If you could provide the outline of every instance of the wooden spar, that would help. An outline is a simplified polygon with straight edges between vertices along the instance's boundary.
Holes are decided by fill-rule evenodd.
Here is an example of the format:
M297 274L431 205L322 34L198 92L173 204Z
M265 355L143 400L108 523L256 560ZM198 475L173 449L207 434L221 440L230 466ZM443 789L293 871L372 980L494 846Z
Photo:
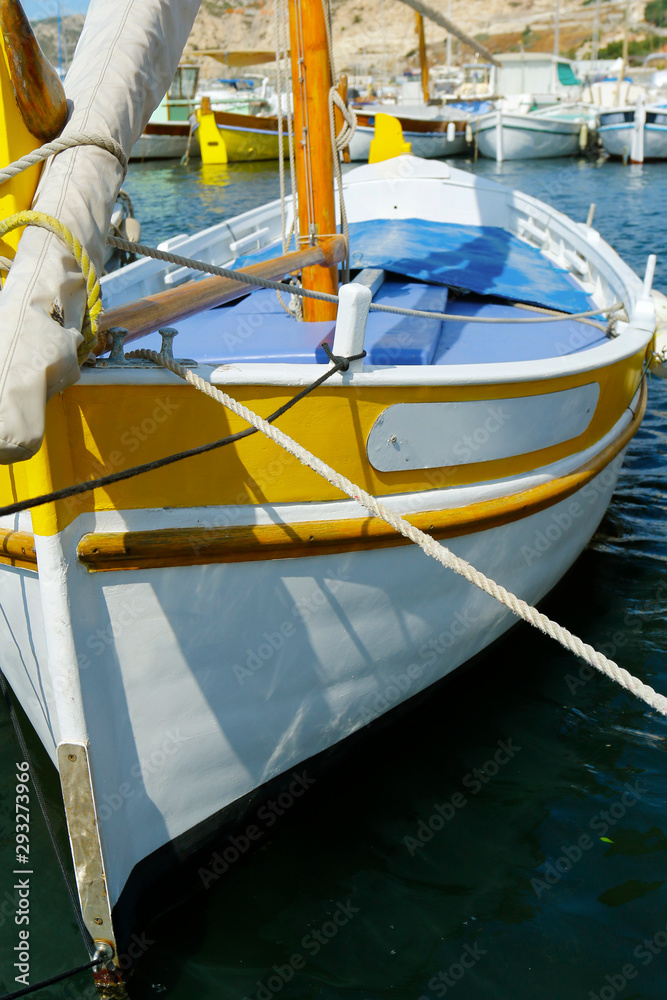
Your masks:
M480 42L468 35L448 18L438 11L419 0L401 0L423 16L444 28L453 35L476 52L486 60L494 65L499 66L500 64L486 47Z
M294 109L294 135L300 236L311 243L336 233L333 168L329 115L329 93L332 83L323 0L288 0ZM337 295L338 285L337 268L304 268L302 275L303 287ZM335 304L305 299L303 305L304 320L312 322L336 318Z
M629 44L629 29L630 3L628 2L625 8L624 27L624 31L622 53L622 66L618 75L618 79L616 91L614 99L614 106L620 106L620 99L622 84L624 80L628 62Z
M49 142L60 134L66 123L68 115L68 107L64 89L56 71L42 51L25 14L18 0L0 0L0 31L2 35L2 45L16 104L25 125L31 135L43 142Z
M418 42L421 77L421 84L424 103L427 104L429 100L429 74L427 58L423 16L418 11L416 14L416 29L418 36Z
M164 326L170 325L206 309L231 301L248 293L253 287L229 278L212 276L137 300L110 310L102 315L95 354L100 355L110 349L112 343L107 331L115 327L127 329L126 343L136 340ZM321 240L318 244L245 268L242 273L279 281L287 274L307 268L315 272L320 265L326 274L346 257L345 239L341 234Z
M67 120L68 109L65 94L56 72L43 54L18 0L0 0L0 102L2 106L0 125L0 166L4 167L59 135ZM0 189L0 218L5 219L17 212L29 208L33 200L43 165L40 163L6 181ZM0 240L0 256L13 258L24 229L16 229Z

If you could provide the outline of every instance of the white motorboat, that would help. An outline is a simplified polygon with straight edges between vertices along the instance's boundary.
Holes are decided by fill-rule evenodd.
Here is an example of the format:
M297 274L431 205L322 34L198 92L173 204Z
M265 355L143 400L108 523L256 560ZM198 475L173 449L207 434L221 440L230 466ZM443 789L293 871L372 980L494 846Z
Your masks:
M599 133L604 149L610 156L639 163L649 160L660 160L667 159L667 103L662 103L645 105L641 96L634 107L622 107L600 113Z
M595 124L595 116L578 108L570 109L564 105L537 111L525 112L506 110L500 104L496 109L480 116L475 122L474 130L480 153L484 156L498 161L508 160L573 156L586 148L591 132L591 126Z

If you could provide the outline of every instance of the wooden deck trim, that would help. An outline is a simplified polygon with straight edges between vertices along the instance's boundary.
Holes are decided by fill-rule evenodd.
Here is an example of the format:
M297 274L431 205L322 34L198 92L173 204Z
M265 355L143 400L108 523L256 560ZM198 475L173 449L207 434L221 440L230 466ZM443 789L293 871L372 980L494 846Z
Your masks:
M37 556L36 556L34 535L30 533L8 529L0 529L0 563L30 570L37 571Z
M410 543L379 518L368 517L337 520L312 521L278 525L174 528L129 532L97 532L84 535L77 546L78 559L91 571L109 571L293 558L399 545ZM554 505L580 490L612 462L629 442L640 425L646 408L647 390L644 381L636 411L630 424L596 456L569 474L509 496L484 501L464 507L408 515L410 523L440 539L481 531L512 522Z

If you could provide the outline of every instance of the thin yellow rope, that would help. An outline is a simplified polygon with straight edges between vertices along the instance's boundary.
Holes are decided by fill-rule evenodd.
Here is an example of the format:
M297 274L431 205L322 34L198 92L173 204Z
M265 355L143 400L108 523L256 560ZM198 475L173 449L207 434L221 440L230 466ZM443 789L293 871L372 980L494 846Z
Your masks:
M80 365L87 359L97 340L102 305L100 284L95 267L87 252L78 239L67 226L45 213L32 210L23 210L0 222L0 239L15 229L27 226L34 226L48 231L55 235L70 251L79 265L86 283L86 311L84 317L82 332L84 339L78 350L78 357Z

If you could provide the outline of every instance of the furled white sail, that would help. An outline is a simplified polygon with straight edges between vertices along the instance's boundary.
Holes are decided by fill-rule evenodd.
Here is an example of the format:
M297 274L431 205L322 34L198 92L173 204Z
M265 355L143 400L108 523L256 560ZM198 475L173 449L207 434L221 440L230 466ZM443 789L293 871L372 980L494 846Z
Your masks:
M55 236L31 227L23 235L15 260L0 297L0 463L10 463L28 458L39 449L44 430L44 408L50 397L79 379L77 355L85 306L85 285L75 259ZM169 86L201 0L92 0L65 87L71 113L63 135L90 132L113 136L127 154L141 134L148 119ZM32 208L60 219L80 240L99 271L103 265L105 239L111 212L123 178L123 169L115 156L94 146L82 146L56 155L45 171ZM65 316L63 325L53 316Z

